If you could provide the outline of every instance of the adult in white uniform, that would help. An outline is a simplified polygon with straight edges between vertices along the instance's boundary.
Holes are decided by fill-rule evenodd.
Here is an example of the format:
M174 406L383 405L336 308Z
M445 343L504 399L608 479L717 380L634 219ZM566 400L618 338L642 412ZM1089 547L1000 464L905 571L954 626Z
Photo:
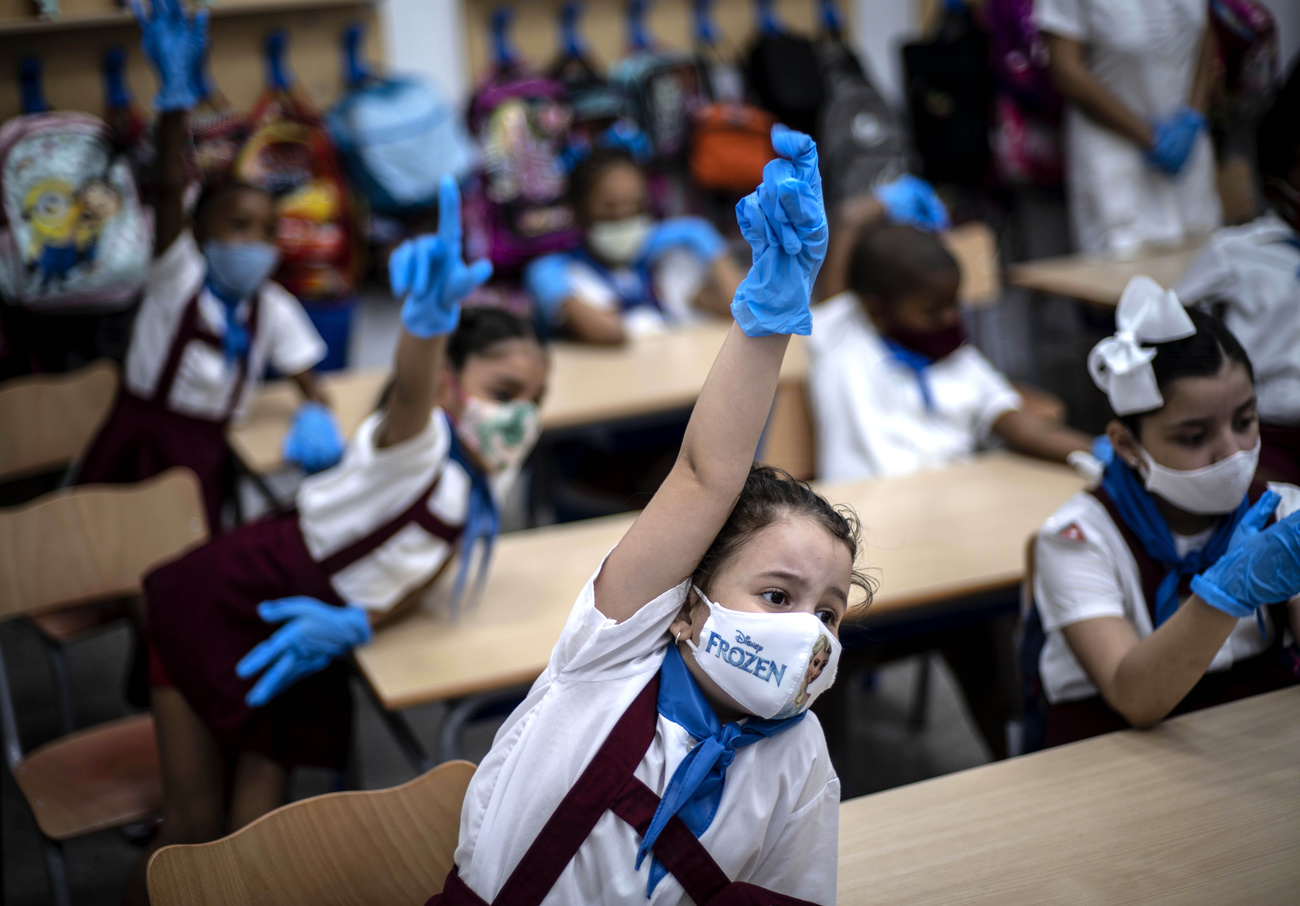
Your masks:
M1172 242L1216 228L1221 220L1213 155L1203 116L1207 104L1213 54L1212 38L1207 29L1207 4L1202 0L1036 0L1034 17L1047 38L1053 79L1069 104L1066 117L1067 189L1076 242L1081 250L1126 249L1145 242Z

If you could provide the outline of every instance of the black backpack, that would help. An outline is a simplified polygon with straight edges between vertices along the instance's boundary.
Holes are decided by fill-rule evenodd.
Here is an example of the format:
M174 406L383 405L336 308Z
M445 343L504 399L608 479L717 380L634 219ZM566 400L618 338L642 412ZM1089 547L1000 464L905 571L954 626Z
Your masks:
M825 199L830 204L868 192L875 186L902 174L905 168L903 136L895 114L870 81L857 58L838 34L831 34L818 43L817 50L826 96L817 121L817 135Z
M764 28L750 50L747 63L748 80L760 104L788 127L814 136L817 125L817 116L826 97L814 44L809 38Z

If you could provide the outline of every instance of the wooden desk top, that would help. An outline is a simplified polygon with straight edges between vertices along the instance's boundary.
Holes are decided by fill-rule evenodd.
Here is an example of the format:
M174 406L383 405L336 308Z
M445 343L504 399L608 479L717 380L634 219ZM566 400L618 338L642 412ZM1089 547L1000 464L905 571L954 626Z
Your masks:
M840 904L1067 904L1295 904L1300 878L1300 688L1293 688L1172 719L1150 731L1125 731L844 802L840 814L838 900Z
M1165 287L1173 286L1195 257L1206 240L1202 237L1178 246L1157 246L1145 247L1123 255L1108 253L1065 256L1038 260L1012 266L1009 270L1008 283L1014 286L1073 298L1103 307L1116 307L1124 288L1132 277L1141 274L1149 276Z
M543 426L548 429L566 428L690 407L694 403L730 326L720 321L710 321L667 334L637 339L626 347L610 348L559 342L553 347L548 391L542 406ZM255 473L267 473L282 467L281 444L301 399L298 390L288 381L276 381L263 386L246 420L229 432L232 448ZM324 376L324 386L332 401L345 436L350 437L371 412L388 377L388 369L341 372ZM807 369L803 346L795 337L783 365L782 382L801 382Z
M438 609L449 593L444 582L426 608L380 631L373 642L355 653L361 669L385 706L394 709L532 682L542 672L575 599L604 556L621 539L635 515L624 515L513 533L500 537L481 605L452 626ZM828 485L821 488L832 501L852 503L863 521L867 563L882 582L870 613L883 614L1018 583L1022 577L1025 540L1083 482L1068 468L995 452L968 464L896 479Z

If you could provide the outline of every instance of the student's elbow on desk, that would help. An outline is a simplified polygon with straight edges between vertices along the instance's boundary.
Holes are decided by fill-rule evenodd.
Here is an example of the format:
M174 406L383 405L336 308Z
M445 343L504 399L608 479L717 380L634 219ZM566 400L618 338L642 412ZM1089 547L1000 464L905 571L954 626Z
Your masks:
M596 345L617 346L626 344L627 336L620 313L616 311L606 311L595 308L571 296L561 305L562 320L574 337L579 341Z

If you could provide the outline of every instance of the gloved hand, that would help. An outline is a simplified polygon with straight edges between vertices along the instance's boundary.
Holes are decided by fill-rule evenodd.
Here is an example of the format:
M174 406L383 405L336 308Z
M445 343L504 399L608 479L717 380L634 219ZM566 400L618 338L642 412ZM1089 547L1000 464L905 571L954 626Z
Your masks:
M526 289L533 298L538 310L548 323L554 323L558 316L560 308L565 300L572 294L572 282L569 275L569 265L567 257L561 254L550 254L535 259L528 264L524 272L524 284Z
M1171 116L1154 124L1155 136L1153 145L1144 153L1148 164L1172 177L1178 175L1184 167L1192 151L1198 132L1207 125L1204 115L1185 105Z
M283 443L283 457L287 461L299 464L307 473L312 474L330 468L339 462L344 448L344 441L335 416L330 408L318 402L310 401L303 404L296 413L292 426Z
M828 233L815 143L810 137L777 124L772 131L772 144L779 157L765 165L763 183L736 207L740 230L753 249L753 264L737 290L731 308L735 320L749 337L788 334L808 335L811 331L810 299L813 285L826 253Z
M1216 563L1192 579L1191 590L1209 605L1239 619L1250 616L1260 606L1288 600L1300 593L1300 511L1269 527L1264 527L1281 499L1276 492L1269 490L1245 514L1229 542L1228 549Z
M950 220L945 207L936 194L931 184L911 174L906 174L877 188L874 192L892 222L911 225L923 230L932 232L950 228Z
M153 67L159 82L159 90L154 99L154 108L160 112L190 110L198 101L198 91L193 79L207 44L209 12L205 7L188 16L182 8L182 0L152 0L152 16L146 14L141 0L129 0L131 10L143 33L142 48Z
M485 259L467 266L463 260L459 188L452 176L443 176L439 190L439 226L436 234L420 236L402 243L390 256L389 266L391 290L397 295L408 293L401 315L404 326L412 334L423 339L451 333L458 323L461 299L489 279L493 270L491 262Z
M642 254L642 258L652 263L658 261L665 253L675 248L684 248L705 262L711 262L725 254L727 250L727 242L708 221L698 217L679 217L660 222L652 230Z
M244 700L251 707L261 707L302 678L324 669L334 658L371 639L372 634L367 612L353 605L338 608L307 596L296 596L261 603L257 612L265 623L285 623L269 638L255 646L236 666L236 675L244 680L265 670Z

